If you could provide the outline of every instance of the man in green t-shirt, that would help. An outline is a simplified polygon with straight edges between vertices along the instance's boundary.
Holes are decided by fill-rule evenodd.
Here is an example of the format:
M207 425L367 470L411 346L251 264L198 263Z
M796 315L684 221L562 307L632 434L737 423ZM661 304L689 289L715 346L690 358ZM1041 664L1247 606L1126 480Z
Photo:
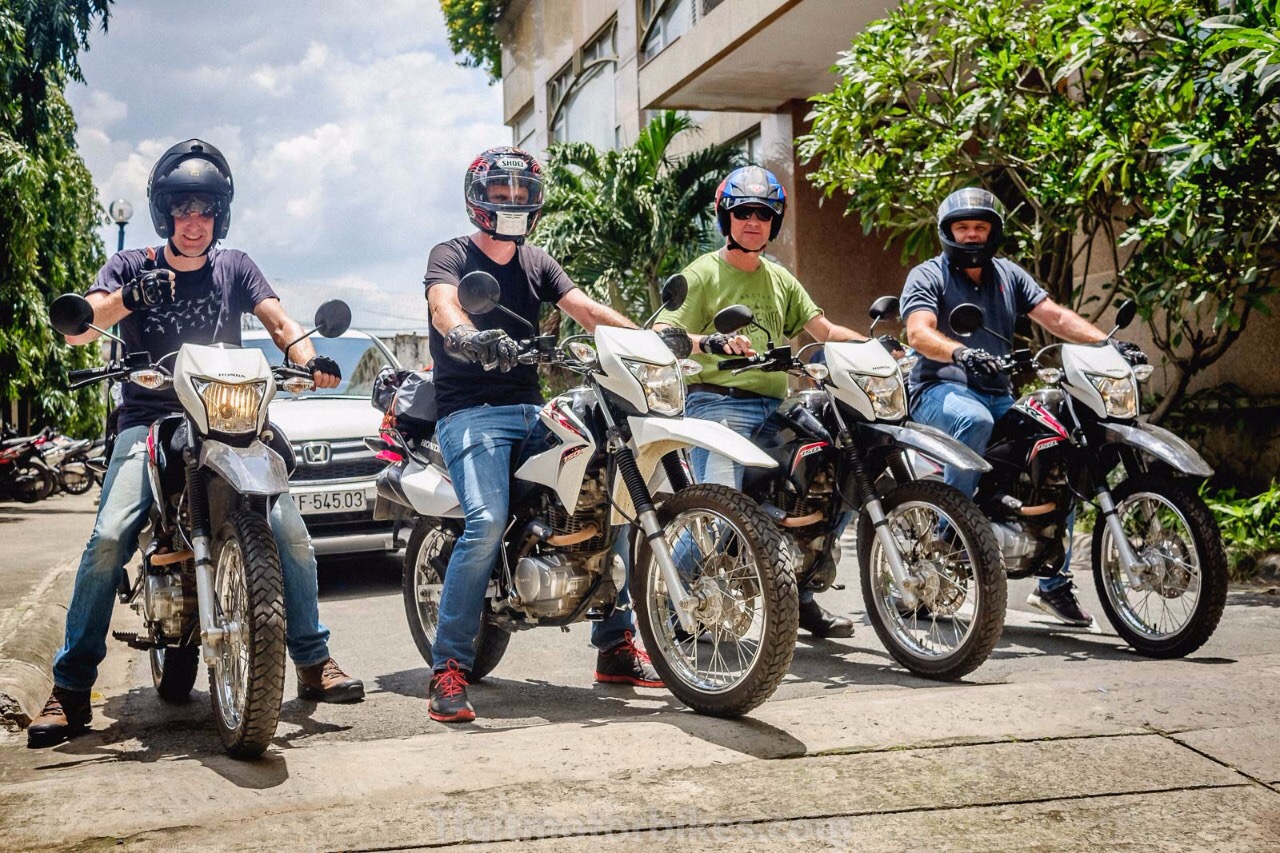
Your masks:
M765 246L779 234L785 209L785 191L772 173L756 165L734 170L720 185L716 194L716 214L720 232L727 238L724 247L696 259L682 271L690 286L687 299L678 311L662 311L654 328L679 327L690 333L696 361L704 368L689 387L686 415L720 422L750 439L787 394L787 374L747 371L738 375L717 369L721 356L748 356L764 350L769 339L783 341L806 331L818 341L866 341L866 337L829 321L791 272L762 256ZM831 614L817 604L810 590L800 591L800 626L818 637L850 637L854 631L851 620ZM725 457L695 448L690 455L695 481L719 483L741 488L743 470ZM718 311L732 304L746 304L767 333L753 327L738 334L707 334Z

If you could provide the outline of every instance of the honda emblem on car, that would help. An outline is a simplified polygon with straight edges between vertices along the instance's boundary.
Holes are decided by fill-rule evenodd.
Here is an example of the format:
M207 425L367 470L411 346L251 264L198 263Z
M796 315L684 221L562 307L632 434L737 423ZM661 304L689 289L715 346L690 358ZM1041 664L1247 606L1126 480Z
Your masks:
M329 463L331 459L331 447L329 443L323 442L314 442L304 444L301 449L304 462L309 465L324 465Z

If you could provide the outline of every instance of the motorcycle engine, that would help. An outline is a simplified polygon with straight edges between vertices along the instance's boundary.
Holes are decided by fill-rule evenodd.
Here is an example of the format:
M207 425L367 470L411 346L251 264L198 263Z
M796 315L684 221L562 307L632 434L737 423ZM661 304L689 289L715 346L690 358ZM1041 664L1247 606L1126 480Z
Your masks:
M153 624L157 632L172 640L181 638L189 619L194 618L196 606L195 595L185 596L182 570L176 570L163 573L149 574L144 579L140 613L147 622ZM194 577L192 577L192 586L194 589Z
M584 479L578 502L577 510L570 515L558 501L550 500L544 509L544 517L558 536L565 536L576 540L593 528L595 532L588 537L569 545L557 546L569 553L593 553L601 550L606 540L608 519L606 514L610 503L606 490L604 472L602 467L595 475Z
M542 618L555 618L569 615L576 609L595 581L594 575L567 555L553 553L546 555L531 555L520 559L516 564L513 580L518 599L517 605L531 616Z
M1028 569L1030 561L1037 548L1037 539L1019 523L993 522L992 527L1008 573L1014 574Z

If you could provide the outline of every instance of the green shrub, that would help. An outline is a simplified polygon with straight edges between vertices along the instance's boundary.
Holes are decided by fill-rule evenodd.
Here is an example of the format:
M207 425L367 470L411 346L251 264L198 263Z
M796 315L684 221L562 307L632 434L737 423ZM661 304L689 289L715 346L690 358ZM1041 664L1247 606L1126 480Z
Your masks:
M1238 580L1250 578L1257 573L1260 559L1267 554L1280 552L1280 481L1273 481L1268 490L1256 496L1239 497L1235 488L1224 489L1215 493L1205 490L1202 494L1220 526L1233 578Z

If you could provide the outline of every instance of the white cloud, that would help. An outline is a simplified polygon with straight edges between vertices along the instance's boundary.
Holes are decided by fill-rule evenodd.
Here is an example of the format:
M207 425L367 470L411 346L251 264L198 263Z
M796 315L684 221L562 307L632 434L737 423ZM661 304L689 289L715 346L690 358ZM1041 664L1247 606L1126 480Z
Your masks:
M349 298L358 325L405 328L396 318L426 319L405 307L421 305L421 277L431 245L470 230L461 201L462 173L476 152L511 139L501 120L501 92L479 70L459 68L448 50L439 6L431 0L385 0L373 6L342 0L258 2L235 0L204 8L195 27L188 12L165 0L139 0L114 9L107 35L95 34L83 63L87 84L68 93L79 123L78 142L105 204L117 196L132 200L136 211L127 233L128 246L156 241L146 208L146 178L154 161L171 143L197 135L220 147L232 164L237 187L229 245L249 252L281 291L291 311L305 317L317 292ZM108 249L115 249L115 227L102 230ZM156 50L156 32L164 32L164 50Z

